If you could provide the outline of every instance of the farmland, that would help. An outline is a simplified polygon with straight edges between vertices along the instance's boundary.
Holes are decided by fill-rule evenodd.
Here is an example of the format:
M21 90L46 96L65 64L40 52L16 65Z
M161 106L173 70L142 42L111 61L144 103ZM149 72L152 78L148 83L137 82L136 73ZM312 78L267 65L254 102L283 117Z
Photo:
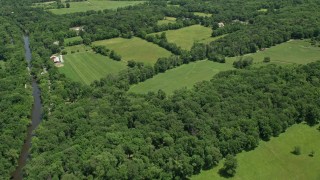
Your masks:
M202 61L185 65L168 71L144 82L137 85L132 86L130 90L131 92L140 93L145 93L149 91L156 91L159 89L163 89L166 93L171 93L175 90L184 87L191 87L197 82L205 80L209 80L215 74L221 71L232 69L232 63L239 58L237 57L233 57L229 58L226 58L226 64L213 63L209 61ZM267 56L271 58L271 63L278 64L291 64L295 63L300 64L304 64L320 60L320 48L311 46L307 40L293 40L270 48L253 54L248 55L254 58L255 66L267 65L261 61Z
M206 40L211 38L212 30L211 28L202 26L200 25L194 25L192 26L191 26L183 28L177 30L173 30L163 31L167 33L166 34L168 41L176 44L182 48L188 50L190 50L194 42L202 41L206 41ZM156 34L160 34L162 33L158 33Z
M107 40L97 41L92 44L97 45L101 45L105 46L109 49L113 50L117 53L122 56L122 60L128 61L129 60L133 60L146 63L147 64L152 64L156 62L158 58L163 57L167 57L171 55L172 54L168 51L156 45L146 41L139 38L133 37L135 38L128 39L120 38L116 38Z
M159 25L165 25L171 23L175 23L176 22L176 18L172 17L166 17L162 20L160 20L156 23Z
M130 92L141 93L145 93L149 91L156 91L161 89L167 93L171 93L175 90L184 87L190 88L196 83L200 81L206 80L210 80L214 75L221 71L232 69L231 65L225 64L217 63L209 61L198 61L169 70L167 72L157 75L151 79L137 85L131 86Z
M51 12L55 14L63 14L79 12L85 12L91 10L95 10L95 11L107 9L116 9L120 7L122 7L140 4L141 3L143 3L143 1L119 1L99 0L86 0L88 1L76 2L71 2L70 4L70 8L52 9L50 9Z
M264 57L270 57L272 63L281 64L290 64L294 63L299 64L305 64L319 60L320 60L320 47L317 47L311 46L308 40L292 40L272 47L263 51L259 51L259 52L253 54L249 54L249 56L253 57L255 62L260 63L263 61ZM237 59L238 58L228 58L229 61L233 61Z
M237 155L238 165L236 176L228 179L258 179L262 180L275 179L283 180L288 179L320 179L320 132L314 127L310 128L309 126L302 124L291 126L285 133L284 133L277 137L272 139L268 142L261 141L259 145L255 150L247 152L243 152ZM211 170L204 171L198 175L192 177L191 179L196 180L221 179L227 179L219 176L218 171L222 166L222 161L219 165ZM291 152L295 146L301 146L301 155L293 155ZM314 158L308 156L311 151L315 152Z
M116 73L120 71L121 70L126 68L126 64L124 62L120 62L112 60L107 57L91 52L88 52L84 53L77 53L71 54L64 56L64 66L60 68L59 69L60 72L65 74L68 77L75 81L81 82L87 84L89 84L95 80L98 80L103 77L110 73Z

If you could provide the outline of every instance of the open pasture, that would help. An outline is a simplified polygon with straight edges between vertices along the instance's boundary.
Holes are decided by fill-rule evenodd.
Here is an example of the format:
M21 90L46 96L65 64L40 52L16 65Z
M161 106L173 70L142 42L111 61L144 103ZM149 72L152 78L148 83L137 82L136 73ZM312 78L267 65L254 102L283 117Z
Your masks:
M197 62L189 63L173 69L169 70L164 73L160 73L151 79L147 80L144 82L132 86L129 91L137 93L146 93L150 91L157 92L160 88L167 93L171 94L174 90L179 89L184 87L191 88L196 83L200 81L209 80L216 74L221 71L232 69L232 67L228 64L223 64L210 61L199 61Z
M126 61L130 60L134 60L139 62L143 62L147 64L154 64L157 60L158 58L163 57L167 57L171 55L171 53L165 49L160 47L159 46L141 39L136 37L130 39L118 38L109 39L107 40L97 41L92 44L97 45L101 45L105 46L109 49L113 50L118 54L122 56L122 60Z
M190 179L195 180L203 180L224 179L247 180L252 180L256 179L263 180L278 179L276 180L299 179L306 179L313 180L320 179L320 131L315 128L317 127L310 127L304 124L298 124L291 127L284 133L279 136L280 137L273 138L268 142L261 141L259 145L255 150L241 153L236 156L238 163L237 174L232 178L224 178L219 175L218 172L223 166L223 162L220 162L218 166L210 170L201 172L199 175L195 175ZM295 146L301 146L301 155L295 155L291 153ZM315 151L314 157L310 157L309 155L311 151Z
M144 2L145 1L118 1L100 0L86 0L88 1L74 2L70 2L70 8L52 9L50 9L51 12L55 14L63 14L79 12L85 12L91 10L95 10L95 11L107 9L116 9L120 7L124 7L134 5L140 4Z
M256 53L246 55L253 57L255 63L260 63L260 65L263 61L264 57L270 57L271 59L271 63L282 64L305 64L319 60L320 60L320 47L317 47L311 46L308 40L290 40L290 41L274 46L263 51L260 51ZM232 58L228 58L228 60L233 62L233 61L237 59L238 58L234 57Z
M126 68L126 64L123 62L115 61L105 56L91 52L84 52L80 53L75 53L64 56L64 66L59 68L60 72L65 74L68 77L75 81L77 81L86 84L91 84L94 80L98 80L104 77L108 74L114 74Z
M206 40L211 38L212 30L211 28L202 26L200 25L192 25L194 26L185 27L180 29L164 31L165 32L168 40L168 42L174 43L181 47L183 49L190 50L194 43L195 42L197 42L206 41ZM159 35L163 32L158 32L160 33L154 33Z

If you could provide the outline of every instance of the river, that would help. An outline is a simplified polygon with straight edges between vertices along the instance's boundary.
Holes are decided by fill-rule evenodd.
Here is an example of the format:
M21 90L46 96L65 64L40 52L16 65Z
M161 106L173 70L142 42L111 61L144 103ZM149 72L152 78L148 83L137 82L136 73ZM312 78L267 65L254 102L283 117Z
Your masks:
M20 180L23 179L23 168L26 164L27 160L29 156L29 150L31 146L31 141L33 133L33 132L37 127L41 121L42 117L41 93L38 85L35 79L31 75L32 83L33 95L34 101L33 106L31 112L31 124L28 126L27 131L26 137L23 145L21 151L18 161L18 165L16 169L12 174L12 179L16 180ZM28 35L23 37L24 42L25 54L25 58L28 64L28 67L31 71L31 63L32 57L30 47L29 39Z

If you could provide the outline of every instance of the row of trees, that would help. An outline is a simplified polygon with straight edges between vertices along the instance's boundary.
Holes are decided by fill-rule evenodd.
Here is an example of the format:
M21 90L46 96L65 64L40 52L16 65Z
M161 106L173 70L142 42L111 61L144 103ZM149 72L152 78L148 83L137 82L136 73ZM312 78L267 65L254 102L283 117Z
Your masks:
M117 54L114 50L110 50L104 46L101 45L97 46L93 45L92 48L92 50L104 56L108 56L112 59L118 61L122 60L121 59L121 56Z

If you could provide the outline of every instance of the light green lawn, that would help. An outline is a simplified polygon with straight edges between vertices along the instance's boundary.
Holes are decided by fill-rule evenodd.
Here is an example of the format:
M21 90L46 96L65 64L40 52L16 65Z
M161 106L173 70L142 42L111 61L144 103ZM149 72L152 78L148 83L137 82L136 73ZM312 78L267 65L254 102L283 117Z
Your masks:
M165 49L160 47L159 46L141 39L136 37L130 39L118 38L109 39L107 40L97 41L92 44L97 45L101 45L105 46L109 49L113 50L117 53L122 56L122 60L126 61L131 60L133 60L146 63L147 64L154 64L157 60L158 58L163 57L167 57L171 55L171 53Z
M211 38L212 30L211 28L202 26L200 25L192 25L194 26L185 27L177 30L173 30L163 31L167 33L166 34L168 41L176 44L182 48L188 50L190 50L194 43L195 42L201 41L205 41L210 38ZM154 33L156 34L160 34L163 32L158 32L160 33Z
M85 84L91 84L94 80L98 80L104 77L108 74L112 73L114 74L126 68L126 64L124 62L120 62L112 60L108 57L103 56L92 52L84 52L80 53L76 53L67 55L64 56L64 66L59 68L60 72L65 74L68 77L75 81L81 82Z
M176 22L176 18L174 17L166 17L162 20L159 20L157 23L157 25L166 25L170 23L175 23Z
M199 12L194 12L194 16L195 15L203 17L212 17L212 14Z
M70 2L70 8L52 9L50 9L51 12L55 14L63 14L79 12L85 12L91 10L95 10L95 11L107 9L116 9L120 7L124 7L127 6L140 4L144 2L145 1L118 1L100 0L86 0L88 1L74 2Z
M246 56L250 56L254 58L254 62L261 63L266 56L270 57L272 63L281 64L290 64L294 63L299 64L305 64L319 60L320 60L320 48L311 46L308 40L292 40L272 47L263 51L260 51L256 53L253 54L249 54ZM229 61L234 61L238 58L228 58Z
M183 65L174 69L169 70L164 73L161 73L150 79L136 85L131 86L129 92L142 93L146 93L150 91L154 91L155 92L161 89L170 94L175 90L185 87L190 88L197 82L205 80L209 80L216 74L221 71L232 69L232 67L228 64L223 64L210 61L200 61L194 62L189 64Z
M64 39L64 44L65 46L69 44L68 43L76 41L80 41L84 40L80 37L82 36L75 36L77 37L73 37Z
M268 142L261 141L259 146L255 150L247 152L243 152L237 155L238 165L237 172L235 177L227 179L244 180L298 180L320 180L320 131L315 128L303 124L299 124L291 127L277 138L273 138ZM209 180L226 179L219 176L218 171L223 165L222 161L219 165L211 170L204 171L198 175L193 176L191 180ZM300 146L301 148L302 154L298 156L292 154L291 152L295 146ZM308 155L311 151L315 151L315 157L309 157Z

